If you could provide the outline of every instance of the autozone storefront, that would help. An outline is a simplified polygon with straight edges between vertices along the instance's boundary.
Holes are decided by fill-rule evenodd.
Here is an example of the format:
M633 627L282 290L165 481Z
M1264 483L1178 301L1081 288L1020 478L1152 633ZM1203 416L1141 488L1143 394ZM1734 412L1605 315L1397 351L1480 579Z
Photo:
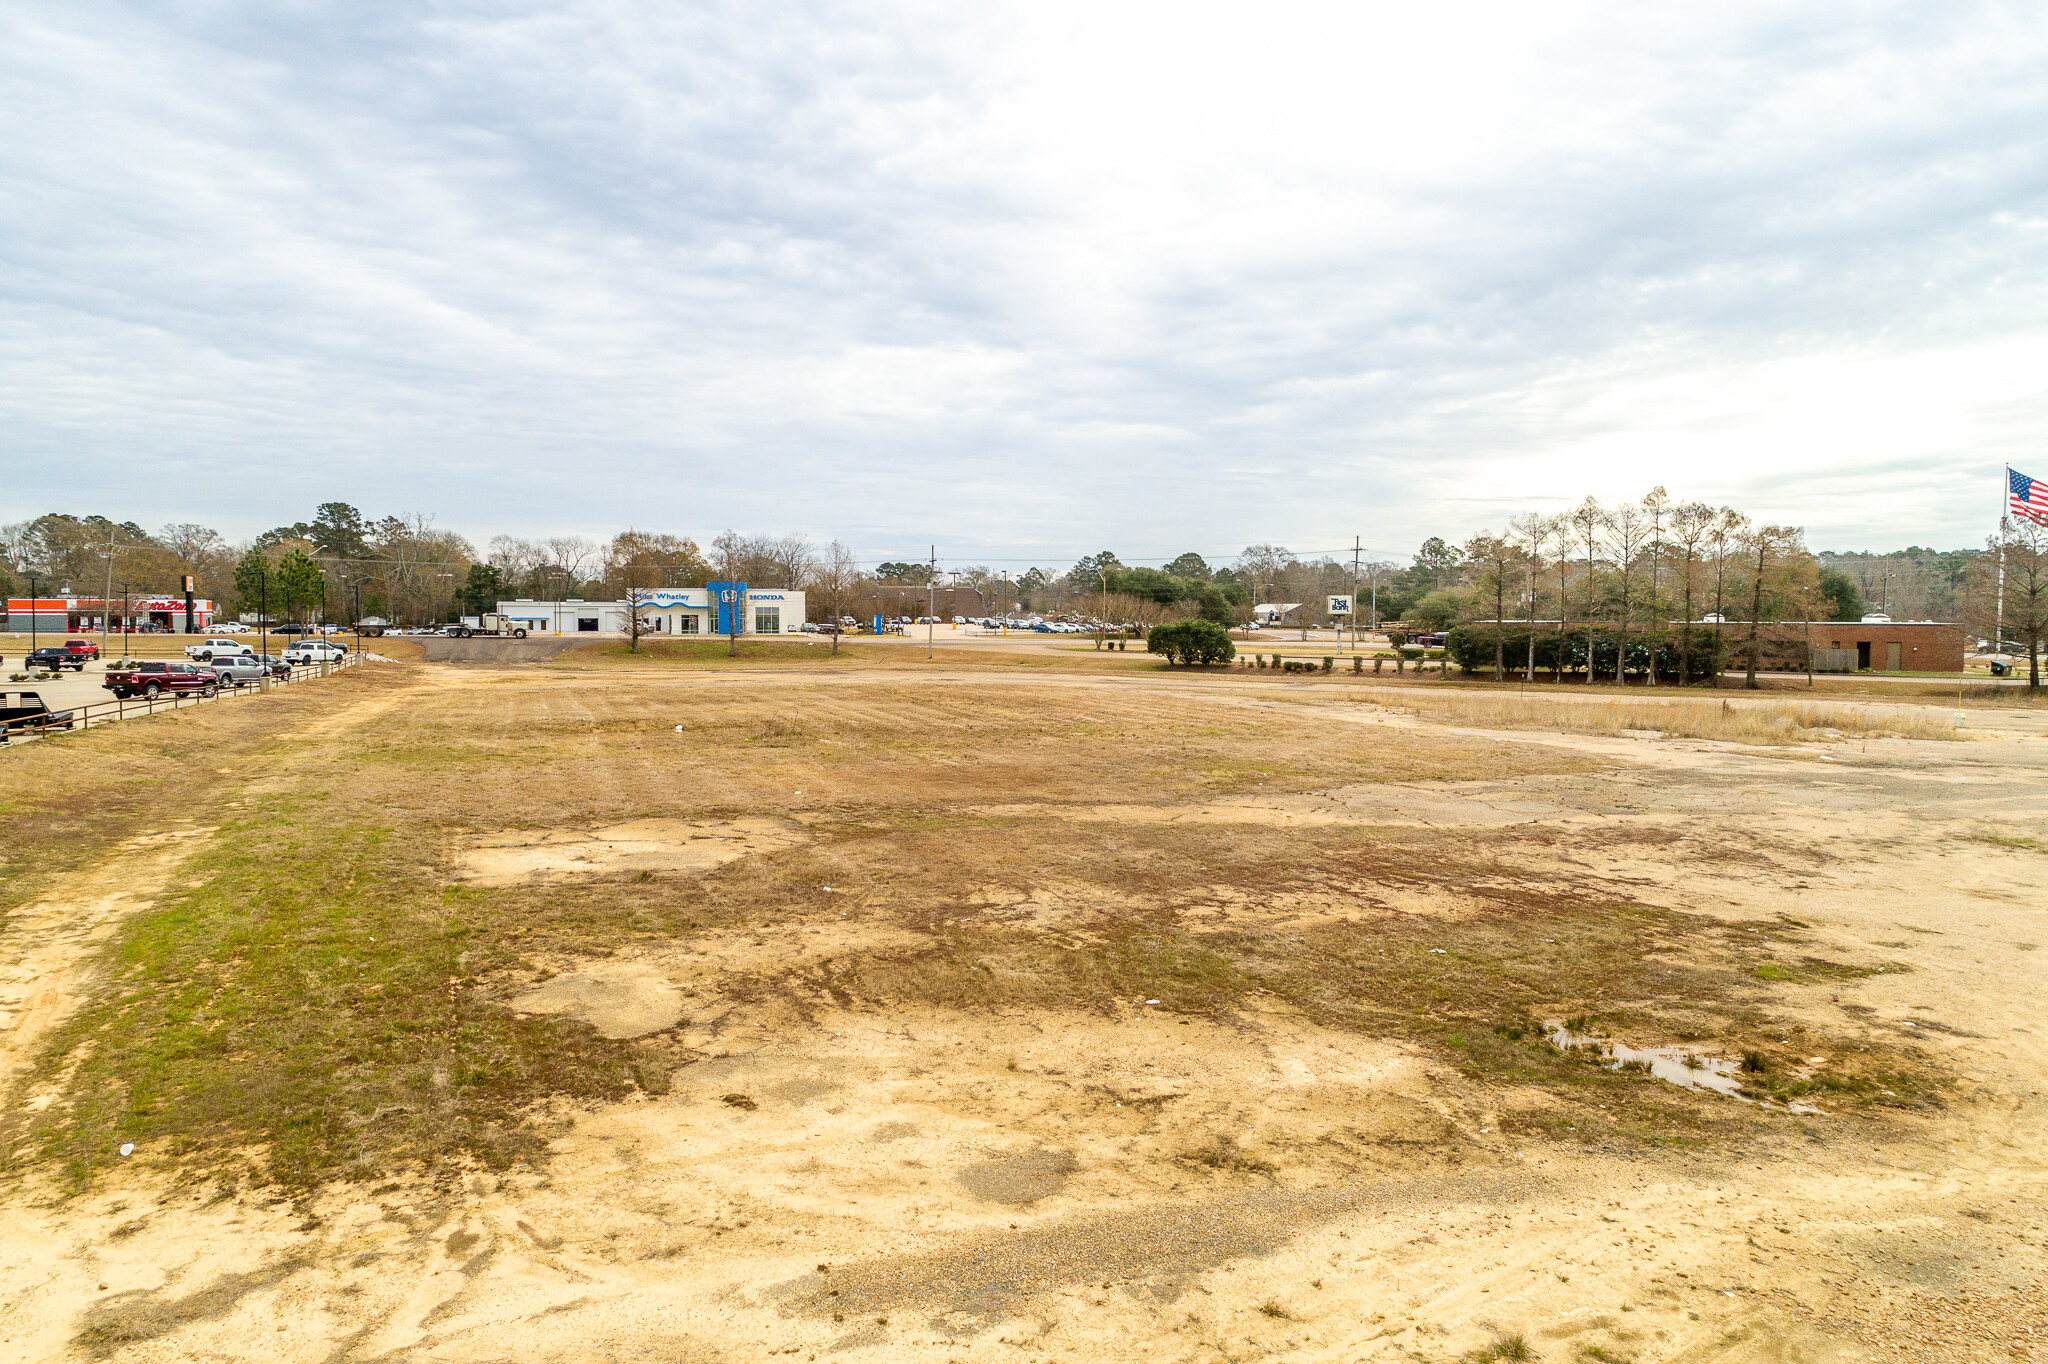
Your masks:
M181 594L138 594L109 600L75 597L8 599L8 629L15 633L41 632L54 634L98 632L102 630L173 633L186 632L186 600ZM212 629L216 604L206 599L193 599L190 631L203 634Z

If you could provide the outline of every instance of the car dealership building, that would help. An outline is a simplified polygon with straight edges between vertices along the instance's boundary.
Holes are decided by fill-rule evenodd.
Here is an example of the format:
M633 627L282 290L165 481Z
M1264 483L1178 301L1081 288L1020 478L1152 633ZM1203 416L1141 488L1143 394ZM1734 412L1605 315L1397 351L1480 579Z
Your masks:
M747 583L715 582L702 587L650 589L636 595L638 611L648 632L673 635L800 634L805 620L805 594L800 591L750 588ZM624 634L633 605L626 601L544 600L521 599L497 602L497 614L508 628L524 628L532 635L589 633Z

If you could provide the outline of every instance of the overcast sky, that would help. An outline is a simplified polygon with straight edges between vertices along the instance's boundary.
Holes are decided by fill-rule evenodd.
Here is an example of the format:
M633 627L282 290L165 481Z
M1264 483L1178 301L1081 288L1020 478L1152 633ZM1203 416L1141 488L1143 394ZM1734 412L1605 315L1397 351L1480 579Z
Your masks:
M567 2L12 0L0 17L0 520L60 510L252 533L342 499L373 515L423 511L468 535L753 530L843 537L868 556L1056 563L1107 545L1133 561L1275 540L1301 552L1364 543L1403 558L1423 536L1499 527L1512 512L1667 488L1806 527L1817 548L1974 545L1994 526L2005 462L2048 478L2048 5L1967 3L1261 4Z

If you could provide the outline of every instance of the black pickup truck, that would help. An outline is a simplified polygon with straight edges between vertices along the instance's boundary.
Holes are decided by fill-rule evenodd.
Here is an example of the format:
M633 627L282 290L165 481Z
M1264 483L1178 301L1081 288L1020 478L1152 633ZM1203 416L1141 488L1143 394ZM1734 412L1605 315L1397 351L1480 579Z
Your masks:
M29 670L41 669L56 673L64 669L83 671L87 658L81 653L74 653L62 647L53 646L36 649L25 656L24 663Z
M52 711L36 692L0 692L0 742L5 742L16 735L56 728L71 729L76 727L77 721L74 711Z

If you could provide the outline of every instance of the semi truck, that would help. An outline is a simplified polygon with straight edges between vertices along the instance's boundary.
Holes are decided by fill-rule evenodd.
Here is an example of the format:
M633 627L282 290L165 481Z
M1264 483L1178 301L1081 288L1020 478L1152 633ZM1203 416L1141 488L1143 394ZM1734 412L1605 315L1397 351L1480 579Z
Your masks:
M529 632L524 624L493 613L488 613L480 616L464 617L460 622L447 626L446 633L451 636L460 638L473 637L499 637L526 638Z

